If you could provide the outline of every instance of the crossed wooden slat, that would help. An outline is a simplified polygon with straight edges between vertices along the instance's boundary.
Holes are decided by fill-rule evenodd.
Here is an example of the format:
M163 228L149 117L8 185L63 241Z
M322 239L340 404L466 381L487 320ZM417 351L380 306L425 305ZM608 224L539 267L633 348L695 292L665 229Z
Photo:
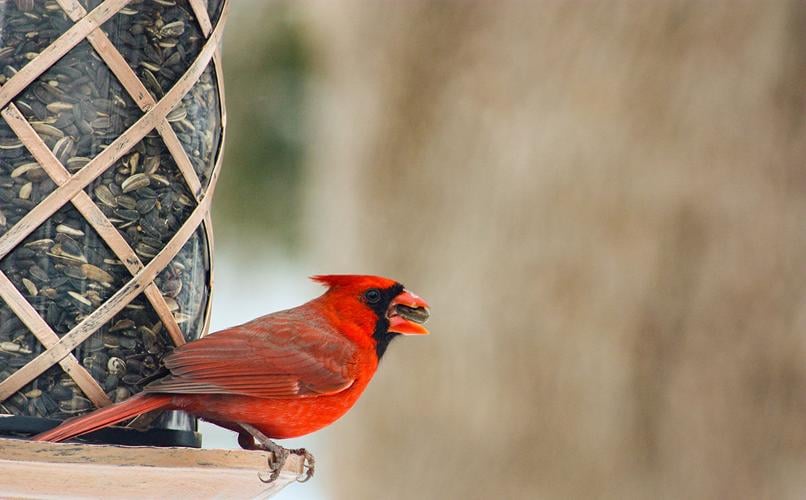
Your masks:
M213 28L203 0L188 0L207 40L197 57L176 83L159 101L155 101L120 53L99 27L131 0L107 0L88 13L77 0L56 0L60 6L75 24L0 87L0 114L57 187L0 238L0 260L67 202L71 202L105 242L132 275L132 279L60 339L4 274L0 270L0 296L45 348L43 352L0 383L0 402L58 362L95 405L103 406L111 402L98 383L70 352L77 347L142 292L153 307L176 346L186 342L173 315L153 280L172 260L198 227L202 226L209 238L208 253L213 245L209 209L223 155L219 152L205 193L189 158L166 117L198 80L212 59L218 78L222 128L225 122L219 44L225 19L229 10L229 2L225 0L219 22ZM93 47L144 114L105 149L72 176L51 151L11 101L31 83L86 37ZM85 187L109 168L153 129L157 129L198 204L163 249L146 266L99 208L84 191ZM210 307L206 307L203 331L208 328Z

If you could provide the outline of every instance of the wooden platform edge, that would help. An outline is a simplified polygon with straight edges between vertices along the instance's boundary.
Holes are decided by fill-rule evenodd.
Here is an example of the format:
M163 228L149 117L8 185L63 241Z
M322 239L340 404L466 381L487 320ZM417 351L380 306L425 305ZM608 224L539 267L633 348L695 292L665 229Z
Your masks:
M172 498L268 498L296 480L303 470L302 458L294 455L290 456L279 478L272 484L261 483L259 476L266 472L269 453L260 451L146 447L32 442L23 439L0 439L0 497L29 498Z

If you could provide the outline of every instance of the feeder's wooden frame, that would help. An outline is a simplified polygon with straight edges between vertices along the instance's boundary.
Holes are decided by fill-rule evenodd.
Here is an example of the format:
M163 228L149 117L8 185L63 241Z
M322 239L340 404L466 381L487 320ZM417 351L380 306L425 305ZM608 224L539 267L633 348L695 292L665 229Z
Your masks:
M97 407L112 403L99 384L70 352L76 348L141 293L148 299L176 347L186 342L180 328L153 279L167 266L200 226L208 238L206 259L210 262L210 286L212 290L212 227L210 217L210 205L222 162L226 123L220 44L223 28L229 12L229 0L222 0L221 14L215 27L211 24L205 0L188 0L206 41L198 56L170 90L156 102L100 26L128 4L131 0L106 0L89 12L76 0L57 0L58 4L75 24L8 80L0 89L0 114L57 187L0 237L0 259L6 256L29 235L65 204L72 203L132 275L132 279L60 339L2 271L0 271L0 296L44 347L44 351L0 383L0 403L52 366L58 363ZM71 175L11 101L80 42L86 39L143 113L142 117L77 172ZM197 203L196 207L164 248L146 266L90 197L83 189L108 169L152 130L158 132L177 165ZM212 62L217 79L222 135L207 189L203 187L184 148L165 117L177 105L204 73ZM202 332L208 332L210 315L210 293L208 295Z

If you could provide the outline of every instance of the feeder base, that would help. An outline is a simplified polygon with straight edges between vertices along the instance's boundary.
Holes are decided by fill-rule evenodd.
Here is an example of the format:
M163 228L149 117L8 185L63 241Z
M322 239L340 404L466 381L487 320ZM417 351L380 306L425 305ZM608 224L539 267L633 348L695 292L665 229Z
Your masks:
M304 471L301 458L294 455L289 457L278 479L269 485L258 479L267 469L268 453L260 451L138 447L35 442L13 439L0 439L0 468L4 473L0 485L0 498L92 498L103 497L128 498L269 498L294 481Z
M112 426L75 438L79 441L91 444L108 444L138 446L177 446L197 448L201 448L201 434L191 431L164 429L152 429L144 431L124 427ZM48 418L21 416L0 415L0 437L28 437L51 429L59 425L62 421Z

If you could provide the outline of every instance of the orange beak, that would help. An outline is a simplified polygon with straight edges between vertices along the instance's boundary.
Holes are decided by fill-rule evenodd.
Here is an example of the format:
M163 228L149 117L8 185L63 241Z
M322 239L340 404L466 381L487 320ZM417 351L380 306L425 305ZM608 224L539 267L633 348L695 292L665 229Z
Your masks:
M428 320L430 313L427 301L405 289L393 299L387 311L387 317L390 323L388 331L405 335L425 335L430 333L422 324Z

